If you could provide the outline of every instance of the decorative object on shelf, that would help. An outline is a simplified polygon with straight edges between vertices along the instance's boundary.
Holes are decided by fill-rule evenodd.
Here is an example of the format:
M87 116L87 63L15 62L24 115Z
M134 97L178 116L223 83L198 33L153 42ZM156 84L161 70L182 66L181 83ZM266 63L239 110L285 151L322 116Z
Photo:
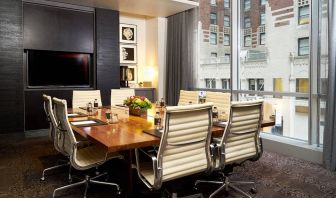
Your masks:
M137 67L135 66L128 66L127 69L127 79L129 82L130 83L137 83Z
M134 44L137 43L137 27L136 25L128 24L122 24L121 22L120 27L120 42L123 43L130 43Z
M132 96L126 98L128 99L124 100L124 105L127 105L129 108L129 113L132 115L143 117L147 117L147 110L151 108L152 108L152 103L146 97L142 96Z
M128 66L120 66L120 87L129 87L127 76L127 70Z
M139 82L139 86L140 88L144 87L144 86L143 82Z
M137 63L137 46L131 45L120 45L120 63Z

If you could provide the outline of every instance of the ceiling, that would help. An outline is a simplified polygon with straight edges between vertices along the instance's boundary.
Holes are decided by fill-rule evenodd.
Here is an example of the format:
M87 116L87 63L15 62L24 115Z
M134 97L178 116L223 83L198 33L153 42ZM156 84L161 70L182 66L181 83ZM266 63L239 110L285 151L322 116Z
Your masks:
M117 10L123 13L126 13L146 16L155 17L165 17L187 10L198 6L199 3L194 1L188 0L49 0L47 1L59 2L77 5L91 7L101 8L108 9Z

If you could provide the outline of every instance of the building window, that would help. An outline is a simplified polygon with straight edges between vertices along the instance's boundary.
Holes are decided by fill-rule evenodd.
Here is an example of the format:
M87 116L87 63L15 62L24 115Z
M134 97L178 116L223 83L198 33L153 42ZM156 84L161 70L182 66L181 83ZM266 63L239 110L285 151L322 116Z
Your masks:
M229 90L230 88L230 79L221 79L222 83L222 89Z
M244 10L246 11L250 10L251 6L251 1L249 0L244 0Z
M252 27L251 26L251 21L250 17L245 17L244 20L244 25L245 29Z
M230 17L226 15L224 17L224 27L230 27Z
M210 24L217 25L217 14L215 13L211 13L210 16Z
M217 53L215 52L211 52L211 57L213 58L217 58Z
M244 47L250 47L252 43L251 36L245 36L244 39Z
M211 32L210 35L210 44L215 45L217 44L217 33Z
M260 25L265 25L266 18L265 17L265 13L261 13L260 18Z
M266 39L266 34L264 33L260 33L260 36L259 41L260 45L265 45Z
M273 91L276 92L281 92L283 91L282 84L282 78L274 78L273 81Z
M205 79L206 84L206 88L213 89L217 88L216 87L216 79Z
M224 45L226 46L230 46L230 35L228 34L224 34Z
M249 90L256 91L264 91L264 79L248 79L249 89Z
M210 4L213 6L216 6L216 0L210 0Z
M307 37L303 38L299 38L298 43L298 55L301 56L309 55L309 38Z
M224 0L224 8L230 8L230 0Z
M296 92L303 93L309 93L309 80L306 78L297 78L296 81Z
M309 22L309 5L307 5L299 7L298 17L298 21L299 25L308 24Z
M268 0L260 0L260 5L265 5L267 1Z

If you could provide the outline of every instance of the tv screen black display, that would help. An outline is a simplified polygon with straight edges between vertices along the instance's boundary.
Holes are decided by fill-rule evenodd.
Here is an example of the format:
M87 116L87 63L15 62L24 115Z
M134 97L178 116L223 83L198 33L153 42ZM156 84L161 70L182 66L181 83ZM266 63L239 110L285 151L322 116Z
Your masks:
M68 87L91 87L92 83L91 78L92 74L91 54L82 53L64 52L49 51L33 50L28 50L27 58L28 57L27 64L28 68L27 75L28 87L51 87L55 86Z

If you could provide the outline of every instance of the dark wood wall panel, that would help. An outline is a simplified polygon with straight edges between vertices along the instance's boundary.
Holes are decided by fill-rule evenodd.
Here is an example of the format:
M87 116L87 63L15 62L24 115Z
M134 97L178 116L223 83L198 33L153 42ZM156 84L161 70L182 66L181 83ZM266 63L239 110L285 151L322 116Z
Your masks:
M25 126L25 130L30 130L47 128L49 127L43 108L43 102L42 95L44 94L49 95L52 97L56 97L58 98L67 100L67 104L70 108L72 104L72 90L32 90L30 91L25 91L25 119L26 121Z
M89 12L72 10L55 7L41 5L28 3L23 3L24 9L23 8L24 17L24 48L27 49L51 50L58 51L79 52L94 53L94 14Z
M113 88L120 88L120 76L119 43L119 12L110 10L100 9L96 9L96 42L97 76L97 89L101 89L102 99L103 105L110 105L110 90Z
M23 51L22 16L22 0L1 0L0 3L0 133L22 132L24 128L23 95Z

